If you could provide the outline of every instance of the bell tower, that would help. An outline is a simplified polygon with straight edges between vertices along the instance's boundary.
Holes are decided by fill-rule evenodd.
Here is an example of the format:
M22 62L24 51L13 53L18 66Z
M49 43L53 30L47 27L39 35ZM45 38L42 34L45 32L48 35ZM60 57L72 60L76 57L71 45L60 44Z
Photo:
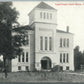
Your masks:
M57 20L57 10L47 4L43 2L42 2L36 6L29 14L29 25L34 29L35 35L34 34L35 38L35 65L36 69L40 70L41 68L41 60L45 55L50 58L50 59L52 59L51 55L53 55L50 53L53 53L54 58L55 57L56 51L56 46L55 42L56 44L56 40L55 37L56 39L56 34ZM51 60L52 62L53 64L53 61ZM52 63L51 65L52 68Z
M57 12L56 14L57 10L47 4L43 2L42 2L36 6L29 14L29 25L31 25L36 22L42 23L40 22L44 23L53 24L57 24Z

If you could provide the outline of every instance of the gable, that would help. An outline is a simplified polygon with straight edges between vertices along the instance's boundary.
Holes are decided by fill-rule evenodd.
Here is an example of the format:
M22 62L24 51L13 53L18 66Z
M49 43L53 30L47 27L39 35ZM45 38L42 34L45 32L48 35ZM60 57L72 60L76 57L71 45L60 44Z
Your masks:
M56 10L56 9L47 4L43 2L42 2L35 7L36 8L47 9Z

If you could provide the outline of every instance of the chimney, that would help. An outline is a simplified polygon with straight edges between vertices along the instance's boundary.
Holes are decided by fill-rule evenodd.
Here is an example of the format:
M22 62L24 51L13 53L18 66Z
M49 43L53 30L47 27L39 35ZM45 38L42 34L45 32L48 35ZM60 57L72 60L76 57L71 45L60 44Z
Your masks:
M67 26L66 31L68 34L69 32L69 26Z

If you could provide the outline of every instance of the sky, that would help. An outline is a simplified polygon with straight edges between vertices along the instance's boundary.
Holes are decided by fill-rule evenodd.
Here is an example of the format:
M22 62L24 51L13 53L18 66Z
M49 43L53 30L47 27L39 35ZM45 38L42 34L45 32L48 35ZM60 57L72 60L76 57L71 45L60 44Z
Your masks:
M67 1L43 1L48 4L54 8L57 9L57 29L60 29L66 31L66 26L69 26L69 31L74 34L74 47L78 45L79 47L80 45L80 50L83 51L84 49L84 1L76 1L72 2L71 0L71 2ZM13 7L15 7L17 11L18 11L20 15L19 14L18 18L19 16L18 21L20 24L21 25L27 25L29 24L29 20L28 13L37 5L42 1L13 1Z

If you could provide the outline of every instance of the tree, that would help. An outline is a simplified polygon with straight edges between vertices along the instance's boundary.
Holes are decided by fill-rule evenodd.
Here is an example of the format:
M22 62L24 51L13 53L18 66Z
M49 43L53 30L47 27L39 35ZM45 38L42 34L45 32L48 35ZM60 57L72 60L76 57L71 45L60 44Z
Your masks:
M21 52L24 50L20 47L23 46L24 46L28 45L28 41L29 43L28 38L28 33L24 28L20 29L19 30L20 27L13 29L13 32L16 34L11 37L13 37L12 42L13 50L12 48L13 52L12 51L13 55L13 58L18 57L15 55L21 55Z
M13 54L15 48L14 47L12 44L12 34L11 33L12 29L12 25L15 23L17 23L17 19L19 14L16 10L16 9L12 7L12 2L0 2L0 54L4 55L3 56L4 62L4 66L6 66L6 59L10 59L10 60L14 57Z
M83 51L81 59L81 65L84 65L84 51Z
M79 46L76 46L74 50L74 60L75 70L79 70L80 68L81 63L82 53L80 50Z

